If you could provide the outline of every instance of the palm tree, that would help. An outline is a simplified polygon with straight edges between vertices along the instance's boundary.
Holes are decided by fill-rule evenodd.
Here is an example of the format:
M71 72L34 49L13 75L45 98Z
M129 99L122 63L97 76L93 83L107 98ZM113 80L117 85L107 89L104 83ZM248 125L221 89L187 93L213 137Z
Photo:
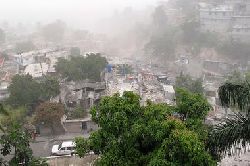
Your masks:
M4 109L3 104L0 103L0 114L7 115L8 115L8 112ZM0 122L0 131L4 132L4 128L1 124Z
M241 111L235 113L230 117L227 118L222 122L214 127L210 134L209 144L210 150L215 156L220 156L230 150L235 145L239 144L245 147L247 143L250 143L250 85L248 82L232 83L228 82L223 85L219 88L219 98L222 106L227 108L232 107L236 108Z

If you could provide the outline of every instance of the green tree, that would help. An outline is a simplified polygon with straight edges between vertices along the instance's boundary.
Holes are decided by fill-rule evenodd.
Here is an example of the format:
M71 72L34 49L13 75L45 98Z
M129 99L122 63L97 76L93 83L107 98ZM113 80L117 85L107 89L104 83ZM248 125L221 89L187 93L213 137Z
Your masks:
M31 41L27 41L25 42L21 42L16 44L16 48L15 49L17 53L19 53L28 52L33 50L37 48L36 47Z
M14 150L14 156L10 162L10 165L18 165L19 163L23 163L27 165L32 159L32 151L29 144L30 135L22 130L20 126L16 124L14 124L7 130L6 134L2 135L0 140L1 148L1 153L3 156L7 156L8 155Z
M12 79L12 81L8 89L10 93L10 95L7 101L9 103L13 106L17 107L20 106L29 106L35 104L39 98L40 94L40 87L39 83L32 79L32 76L28 75L15 75Z
M202 84L202 80L200 79L193 80L190 75L185 75L182 73L181 72L180 76L176 77L175 86L177 88L183 88L188 90L193 93L198 93L203 94L204 89Z
M14 155L12 159L9 161L8 165L14 166L18 165L33 166L48 166L48 165L45 160L38 158L34 158L32 153L32 149L30 147L29 141L31 137L29 133L23 130L19 124L15 123L12 124L12 125L8 127L6 133L5 133L1 136L0 143L1 146L0 151L3 156L7 156L12 154L13 150L14 151ZM3 165L7 165L7 162L2 159L0 159L0 164Z
M67 78L69 80L77 81L87 79L94 81L100 81L101 79L100 74L101 76L101 72L105 69L107 62L106 58L101 56L100 54L96 54L92 53L94 54L87 55L87 57L73 57L69 60L61 59L60 58L56 66L56 71L60 73L63 78Z
M81 52L80 48L78 47L72 47L70 50L70 55L73 56L80 56Z
M28 75L16 75L12 78L12 82L8 88L10 95L8 99L7 98L7 103L15 107L24 106L35 106L39 100L48 100L52 97L56 96L60 93L59 88L59 82L53 78L49 77L45 77L47 78L41 82L40 83L33 79L32 76Z
M215 126L214 127L210 134L209 145L211 151L216 157L220 157L227 151L231 149L235 145L241 143L242 146L245 146L247 142L250 142L250 127L249 129L250 123L250 86L248 82L241 82L237 83L227 82L219 88L219 96L222 106L227 108L232 107L237 108L241 111L234 114L234 115L223 120L223 122Z
M6 114L1 117L0 118L0 122L4 128L7 128L13 124L17 123L18 124L22 125L26 122L28 122L24 119L26 119L27 115L28 112L26 108L22 107L17 108L13 108L10 106L4 106L4 107Z
M211 107L207 100L200 94L194 94L189 92L189 91L182 89L176 89L176 98L177 112L181 115L181 119L183 120L194 119L199 119L204 120L209 111L210 111Z
M61 119L63 116L65 112L64 107L64 105L60 103L54 103L47 102L40 104L36 109L35 111L34 122L37 125L42 124L46 126L51 128L52 132L54 133L56 128L61 127Z
M173 117L172 115L176 108L163 104L154 104L149 102L147 106L143 107L140 106L140 97L130 92L126 92L120 97L118 93L113 96L103 98L99 106L94 108L91 110L92 118L100 127L100 129L92 134L87 142L85 141L81 141L83 151L80 147L80 142L77 146L79 145L81 157L83 157L84 151L92 150L97 154L101 154L101 158L97 161L97 165L178 165L215 165L214 162L206 151L203 142L198 139L198 135L194 132L188 130L183 122Z
M250 83L250 71L249 71L245 73L245 77L246 81Z
M240 82L244 82L244 76L238 71L232 71L234 72L227 77L227 82L236 83L236 84Z
M193 132L185 130L175 130L170 134L169 138L164 141L161 146L157 153L157 156L153 159L149 165L155 166L164 165L180 165L187 166L202 165L207 166L212 165L216 165L216 163L211 160L211 156L207 153L204 153L205 149L204 145L201 141L200 143L198 136ZM201 160L204 159L206 160Z
M208 127L204 123L205 118L210 110L211 110L211 106L203 95L196 93L192 93L184 89L176 89L176 111L179 115L182 120L185 124L188 129L197 133L200 140L204 142L204 143L207 142L208 136Z
M76 107L71 114L71 118L75 119L84 118L86 115L87 117L87 111L83 109L83 108L79 106L80 107Z
M46 77L45 80L40 83L41 91L41 95L43 99L48 100L52 97L56 97L60 92L60 88L59 81L52 77Z
M89 152L90 149L89 148L88 140L84 139L86 138L80 137L76 137L75 139L76 147L75 149L77 153L80 157L82 157L88 152Z
M7 116L8 114L7 110L4 108L2 103L0 103L0 117L3 116ZM0 131L4 132L4 129L3 124L0 120Z

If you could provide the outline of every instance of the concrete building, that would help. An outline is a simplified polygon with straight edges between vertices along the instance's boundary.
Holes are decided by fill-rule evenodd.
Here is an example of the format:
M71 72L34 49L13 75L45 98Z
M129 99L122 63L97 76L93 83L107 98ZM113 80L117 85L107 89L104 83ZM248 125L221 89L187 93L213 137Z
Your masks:
M250 3L246 0L226 0L222 1L217 1L217 3L209 3L211 4L203 3L199 3L199 12L200 26L200 30L203 32L213 32L228 36L234 41L241 42L246 42L246 43L250 42Z
M233 23L231 34L233 40L236 41L246 42L250 42L250 15L246 16L242 16L238 15L237 16L233 16L232 19L232 25Z
M215 6L209 4L201 3L199 5L199 11L200 27L202 32L210 32L223 33L228 32L230 31L231 23L231 19L234 13L233 6L229 5L225 5Z
M47 74L49 68L48 64L44 63L37 63L35 64L31 64L27 65L24 71L25 74L29 74L30 75L34 78L38 78L42 77L42 76Z

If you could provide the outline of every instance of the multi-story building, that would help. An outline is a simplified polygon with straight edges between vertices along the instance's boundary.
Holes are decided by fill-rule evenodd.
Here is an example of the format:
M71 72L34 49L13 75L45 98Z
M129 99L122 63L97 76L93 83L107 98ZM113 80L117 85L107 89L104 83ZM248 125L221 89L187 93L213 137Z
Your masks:
M233 15L234 11L232 6L228 5L215 6L203 3L199 5L200 27L202 32L211 32L222 33L229 32L231 23L231 19Z
M244 0L224 0L222 1L217 1L217 3L205 4L207 3L199 3L200 28L202 32L214 32L229 36L231 37L233 41L250 42L250 1Z

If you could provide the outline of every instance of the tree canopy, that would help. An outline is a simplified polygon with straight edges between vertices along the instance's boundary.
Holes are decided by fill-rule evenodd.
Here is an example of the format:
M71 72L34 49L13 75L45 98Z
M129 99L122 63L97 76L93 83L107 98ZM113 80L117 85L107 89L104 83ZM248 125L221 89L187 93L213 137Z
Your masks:
M2 124L2 127L7 128L13 124L16 123L22 125L26 122L28 121L25 121L25 117L26 117L28 112L26 108L22 107L17 108L13 108L10 106L4 106L4 109L6 113L0 117L0 124Z
M46 102L41 104L35 109L34 123L38 125L43 123L43 125L44 125L51 128L52 130L53 133L55 129L55 128L59 126L61 126L61 119L63 116L65 112L63 104L59 103L54 103Z
M81 52L80 48L78 47L72 47L70 50L70 55L73 56L80 56Z
M113 96L103 98L99 106L91 109L92 119L100 126L99 130L91 134L89 140L77 140L77 152L79 151L80 156L83 157L85 152L92 150L97 154L100 154L100 158L97 162L97 165L150 165L154 166L163 165L215 165L215 163L205 149L205 145L199 138L195 131L190 131L180 119L173 117L173 113L175 112L175 107L162 104L154 104L149 102L147 106L140 106L140 97L130 92L126 92L120 97L118 93Z
M100 76L102 71L105 69L107 62L106 58L101 56L100 54L93 54L95 53L91 54L86 57L72 57L70 60L62 59L59 60L56 66L56 71L61 74L61 76L68 79L69 80L77 81L87 79L94 81L101 81L101 77Z
M222 120L222 122L215 126L214 126L209 135L209 144L210 150L215 156L220 158L223 155L228 151L234 146L238 144L242 145L243 147L250 142L250 132L249 128L250 124L250 86L248 82L244 81L242 82L227 82L220 87L218 92L221 104L223 106L227 108L231 107L236 108L241 111L233 114L233 115Z
M22 164L22 165L29 166L48 166L48 164L43 160L38 158L34 158L32 153L32 149L30 147L30 143L29 143L31 136L27 131L23 130L19 124L15 123L8 127L6 133L2 134L1 136L0 143L1 147L0 150L1 153L4 157L10 155L14 154L10 161L9 160L8 165L14 166ZM6 165L7 161L4 161L4 159L0 158L0 164L2 165Z
M197 80L192 79L190 75L184 75L182 72L177 78L176 76L175 87L178 88L183 88L188 90L193 93L198 93L203 94L204 88L203 90L202 81L201 79L195 79Z
M48 100L52 97L54 97L59 94L59 83L58 81L48 77L47 79L39 83L31 77L33 76L27 75L16 75L12 78L12 82L8 88L10 95L8 99L7 98L7 102L13 106L31 106L37 103L40 99L43 100Z
M14 156L12 160L10 165L18 165L18 163L28 163L32 158L32 151L30 147L29 146L29 138L30 138L29 134L22 131L19 125L15 124L9 128L7 132L9 134L5 134L1 136L0 143L2 145L1 149L1 153L4 157L5 156L10 154L13 149L14 151Z

